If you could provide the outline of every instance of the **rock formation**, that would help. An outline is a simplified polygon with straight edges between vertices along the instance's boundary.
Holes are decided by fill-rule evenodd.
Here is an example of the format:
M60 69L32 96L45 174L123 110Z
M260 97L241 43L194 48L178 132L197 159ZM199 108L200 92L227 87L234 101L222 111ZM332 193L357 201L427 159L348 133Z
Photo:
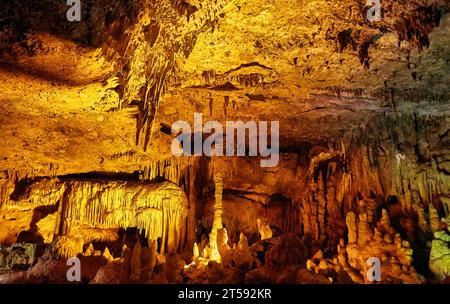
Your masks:
M413 260L412 254L413 252L409 243L401 238L401 237L392 227L385 209L382 210L382 215L378 222L368 222L367 217L367 211L365 202L360 202L359 217L358 220L353 212L348 213L346 219L348 230L348 245L341 239L337 249L338 255L331 259L324 259L323 255L320 250L307 264L308 268L318 273L322 271L328 272L331 271L335 274L343 272L356 283L371 282L367 276L368 270L367 262L374 258L381 260L381 267L382 271L381 282L392 282L419 283L423 282L423 278L417 274L412 264ZM374 228L371 228L371 223Z
M53 207L53 214L47 215L53 221L48 223L44 231L42 226L37 233L45 233L46 240L55 242L56 247L64 257L70 257L83 252L83 245L93 241L111 241L117 238L117 234L113 229L135 227L144 232L145 237L152 241L161 240L160 252L175 252L182 246L187 210L187 200L185 194L175 185L168 182L156 184L123 181L74 181L45 180L32 183L20 197L18 201L10 200L3 207L4 211L22 209L24 213L31 213L29 225L35 225L33 216L37 209L48 206ZM12 229L9 233L11 238L18 237ZM46 217L37 222L38 227L41 222L46 220Z
M450 73L450 3L446 0L382 1L382 18L375 22L368 17L368 5L359 0L126 0L85 1L81 9L81 21L68 21L66 1L1 0L0 7L0 283L66 283L67 258L80 258L84 283L441 283L449 280L450 174ZM379 282L368 275L379 260L381 272ZM274 167L260 166L271 157L278 160ZM176 156L172 148L181 146L186 155ZM201 129L193 120L201 116ZM209 147L218 152L210 156Z
M214 177L215 189L215 195L214 212L212 228L211 232L209 236L209 250L210 248L209 257L210 261L215 261L220 262L221 259L219 251L219 247L218 232L223 228L222 223L222 202L223 182L221 173L215 173Z

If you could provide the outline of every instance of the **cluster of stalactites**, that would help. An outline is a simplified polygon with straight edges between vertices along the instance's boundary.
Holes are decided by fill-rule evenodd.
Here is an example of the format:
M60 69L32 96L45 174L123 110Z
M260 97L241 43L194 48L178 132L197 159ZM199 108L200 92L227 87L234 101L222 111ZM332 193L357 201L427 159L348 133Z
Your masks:
M186 232L187 197L180 187L170 182L153 183L122 181L80 181L76 180L62 181L55 179L46 179L30 185L25 195L17 201L10 201L17 204L26 199L33 206L58 206L58 221L55 228L62 235L80 236L77 229L82 225L96 229L126 228L137 227L150 240L156 240L161 239L161 251L176 252L184 244Z
M149 1L143 2L136 23L128 31L130 37L126 44L125 52L122 56L126 66L124 78L124 90L120 107L127 106L137 101L139 102L139 111L137 119L136 142L143 145L145 151L152 139L153 125L159 105L160 98L168 88L168 79L174 76L177 69L176 59L180 56L188 56L194 47L197 36L201 33L211 28L216 24L227 4L233 2L228 0L203 1L199 8L182 1L163 0L165 1Z
M179 185L182 174L182 170L180 170L181 160L177 158L171 158L169 159L159 160L151 162L151 163L143 168L141 172L140 179L147 181L152 181L158 178L164 179Z
M66 206L64 215L68 222L68 230L74 222L84 223L100 228L127 227L136 227L142 231L148 239L153 240L162 239L162 251L166 250L176 252L184 239L185 229L185 222L187 214L187 199L183 191L174 184L167 182L156 184L121 182L116 181L103 183L72 181L65 194L64 199Z

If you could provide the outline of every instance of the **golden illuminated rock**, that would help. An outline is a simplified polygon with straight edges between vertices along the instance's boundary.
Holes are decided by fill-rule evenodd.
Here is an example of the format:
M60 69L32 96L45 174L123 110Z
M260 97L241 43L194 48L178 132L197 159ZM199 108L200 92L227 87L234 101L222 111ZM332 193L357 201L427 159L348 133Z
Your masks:
M194 243L193 250L193 261L195 261L199 258L200 254L199 253L199 249L197 243Z
M42 206L55 206L61 201L58 212L38 222L38 230L48 243L59 235L75 237L83 243L88 243L94 241L107 241L117 238L117 228L138 227L141 231L145 231L145 235L150 240L162 239L161 251L176 252L182 245L181 236L185 230L186 209L187 203L185 194L175 185L170 183L152 184L121 182L107 182L45 181L32 184L26 195L17 202L12 202L6 208L13 210L23 202L32 213L33 207ZM68 245L72 248L62 255L74 254L74 245ZM70 241L62 241L60 238L57 242L59 248ZM53 192L48 194L47 190L52 188ZM82 253L81 249L75 253ZM49 182L53 185L49 188Z
M408 283L422 283L425 279L416 272L412 265L412 255L413 251L408 242L401 239L400 235L394 231L387 219L385 210L383 209L383 216L378 222L374 235L366 221L366 215L360 214L359 220L356 224L360 227L356 241L345 245L343 239L338 246L338 256L336 260L324 259L322 255L316 254L307 264L309 270L313 270L317 273L321 270L335 269L346 272L352 280L357 283L369 282L367 275L367 261L372 258L377 258L381 260L382 278L382 282L397 281ZM354 218L354 214L346 219L349 228L355 225ZM364 208L359 211L365 213ZM360 225L361 220L365 225ZM361 237L364 241L358 241ZM336 268L338 263L341 267Z
M272 231L269 225L263 223L261 219L258 218L257 220L257 224L259 232L261 236L261 240L268 239L272 238Z
M441 283L449 276L448 231L450 224L450 113L449 108L450 6L447 0L382 0L382 20L369 20L366 2L358 0L127 0L83 1L81 22L67 22L67 4L61 0L31 1L9 0L0 3L0 283L66 283L67 257L79 257L83 266L83 281L94 283L373 283L367 276L371 258L381 262L381 283ZM245 151L245 155L207 156L196 149L213 133L205 130L211 124L224 126L213 131L229 144L229 136L243 134L246 143L236 140L233 149ZM277 148L273 140L278 134L277 166L260 167L263 159L261 125L267 122L278 122L279 130L270 130L270 148ZM192 156L175 157L171 147L179 141L188 153L190 138ZM203 130L194 128L194 114L201 114ZM244 129L226 129L227 122L242 122ZM185 123L182 129L172 128L176 121ZM249 144L256 142L257 156ZM257 125L256 134L247 127Z
M114 258L111 254L108 248L107 246L102 254L102 257L106 259L109 262L114 260Z
M214 215L213 219L213 223L211 232L209 236L209 246L210 250L208 258L212 261L220 262L221 260L219 250L218 235L218 231L223 228L222 223L222 202L223 182L221 173L215 173L214 177L215 191Z

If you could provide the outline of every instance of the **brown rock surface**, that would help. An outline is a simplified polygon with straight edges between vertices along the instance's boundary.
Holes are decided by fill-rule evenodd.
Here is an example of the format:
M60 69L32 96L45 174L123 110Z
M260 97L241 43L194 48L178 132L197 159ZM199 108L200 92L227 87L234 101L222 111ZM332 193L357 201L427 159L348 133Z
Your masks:
M450 224L450 72L450 3L446 0L382 1L382 19L374 23L367 19L368 6L358 0L175 0L101 0L84 2L81 22L66 21L67 4L59 0L36 1L4 0L0 1L0 282L65 282L65 258L79 256L86 272L82 282L106 283L367 283L368 258L378 257L381 261L382 283L416 283L445 281L449 274L448 231ZM258 122L279 122L279 163L274 167L261 167L261 156L175 157L170 149L178 130L171 130L172 123L181 120L193 125L194 113L202 113L203 124L214 121L225 125L227 121ZM25 254L32 265L30 270L12 269L6 265L19 265ZM20 252L19 248L35 248L29 252ZM248 132L248 141L258 139Z

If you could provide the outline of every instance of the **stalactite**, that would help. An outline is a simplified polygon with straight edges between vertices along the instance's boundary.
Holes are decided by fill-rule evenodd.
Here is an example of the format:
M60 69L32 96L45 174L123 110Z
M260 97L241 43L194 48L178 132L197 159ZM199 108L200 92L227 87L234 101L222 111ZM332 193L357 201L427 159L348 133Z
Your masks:
M399 42L406 40L408 41L421 52L424 47L428 47L430 43L428 35L432 32L433 28L439 25L441 16L441 10L436 6L429 6L427 7L422 7L416 10L410 15L405 17L396 24L395 23L395 27L399 35Z

